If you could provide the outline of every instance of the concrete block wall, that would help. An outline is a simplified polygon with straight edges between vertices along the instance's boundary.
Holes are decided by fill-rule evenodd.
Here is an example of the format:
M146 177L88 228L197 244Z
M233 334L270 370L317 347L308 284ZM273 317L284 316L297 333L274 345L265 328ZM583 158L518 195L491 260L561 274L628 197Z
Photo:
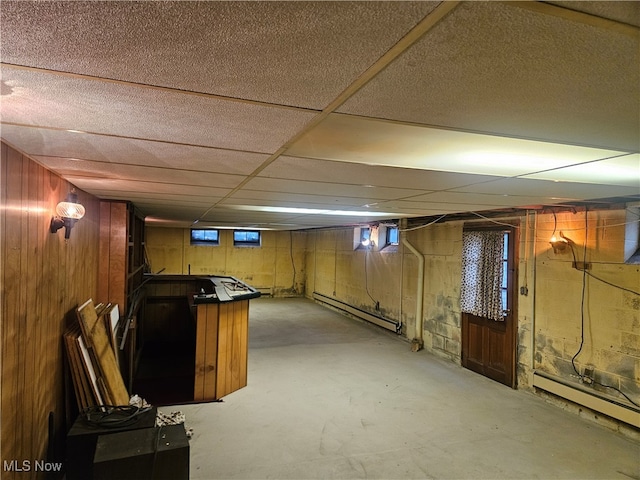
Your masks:
M640 265L628 265L624 263L625 224L625 211L620 209L576 213L568 212L539 216L535 244L536 257L535 274L535 349L533 361L534 368L563 378L568 381L579 382L578 376L587 366L593 368L596 381L620 389L637 401L640 396L640 297L633 292L640 292ZM565 252L554 252L548 242L555 226L557 234L560 230L575 243L573 250L578 261L586 261L590 267L586 273L573 267L574 255L570 249ZM615 392L597 386L593 387L616 397Z
M353 250L353 228L328 229L307 231L307 243L308 249L306 257L307 269L306 294L310 299L315 292L331 297L368 312L380 315L393 320L400 320L403 284L397 280L401 277L401 264L397 250L383 251Z
M162 274L222 275L233 276L256 288L269 291L275 296L301 296L305 290L305 268L306 232L285 232L261 231L262 245L259 247L234 247L232 230L220 230L220 246L206 246L190 245L190 229L179 228L147 227L145 231L146 252L153 273L163 269Z
M637 399L640 393L640 296L586 276L584 310L582 304L583 273L572 267L573 256L571 252L555 254L549 243L555 224L557 236L560 230L576 244L576 256L582 261L585 223L585 212L563 212L554 214L531 212L525 215L499 220L519 224L517 271L517 371L519 388L531 388L534 370L539 370L558 376L569 382L579 382L571 361L580 348L582 337L582 319L584 311L585 326L583 348L574 362L581 373L585 365L594 367L596 380L620 389ZM461 359L460 288L462 235L464 222L454 220L401 234L425 257L423 326L424 348L434 354L459 364ZM365 289L363 273L364 253L353 249L353 228L309 231L307 242L307 297L316 291L369 311L372 303ZM368 290L392 318L402 320L404 336L413 340L416 324L417 258L400 244L397 254L368 253ZM612 283L637 292L640 288L640 266L624 264L625 209L589 211L587 221L587 260L591 265L590 272ZM617 397L614 391L604 392Z

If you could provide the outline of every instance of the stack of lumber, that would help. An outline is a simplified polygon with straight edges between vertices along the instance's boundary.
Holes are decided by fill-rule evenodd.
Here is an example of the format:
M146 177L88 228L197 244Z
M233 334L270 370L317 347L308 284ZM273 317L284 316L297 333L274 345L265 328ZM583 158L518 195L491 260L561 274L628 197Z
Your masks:
M117 323L119 318L118 307L114 304L101 304L95 305L91 298L77 309L77 323L70 327L64 335L64 341L68 355L74 388L79 409L83 410L92 406L109 405L116 406L129 404L129 396L119 369L117 350Z

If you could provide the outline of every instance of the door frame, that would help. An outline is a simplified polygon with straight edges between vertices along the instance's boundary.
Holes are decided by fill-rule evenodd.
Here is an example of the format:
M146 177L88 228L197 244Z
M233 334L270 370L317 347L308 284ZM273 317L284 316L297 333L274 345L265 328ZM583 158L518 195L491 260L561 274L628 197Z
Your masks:
M494 223L481 223L464 225L463 231L484 231L489 230L509 232L510 236L507 267L508 271L507 292L507 304L509 312L505 320L504 328L505 346L509 347L506 357L511 371L507 373L506 378L499 378L492 371L490 367L483 368L469 360L469 320L472 315L461 312L461 365L466 368L513 388L517 388L518 314L518 270L519 248L519 221L502 222L498 225Z

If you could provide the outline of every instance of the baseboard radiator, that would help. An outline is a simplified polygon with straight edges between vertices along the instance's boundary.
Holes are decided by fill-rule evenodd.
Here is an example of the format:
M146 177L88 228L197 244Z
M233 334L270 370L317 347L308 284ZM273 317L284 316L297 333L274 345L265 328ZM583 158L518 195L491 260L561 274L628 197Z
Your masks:
M261 293L261 296L273 296L273 292L272 287L255 287L255 289Z
M587 387L582 387L567 383L558 378L540 371L535 371L533 377L533 386L539 389L570 401L638 428L640 428L640 410L603 397L587 390Z
M324 295L317 292L313 292L313 299L320 303L325 304L349 314L353 316L397 333L401 330L401 323L396 321L372 314L363 310L336 299Z

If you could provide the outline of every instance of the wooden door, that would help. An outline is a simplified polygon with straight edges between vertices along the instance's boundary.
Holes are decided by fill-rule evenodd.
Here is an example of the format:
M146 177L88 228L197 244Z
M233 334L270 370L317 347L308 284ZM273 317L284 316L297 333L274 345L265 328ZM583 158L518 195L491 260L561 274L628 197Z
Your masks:
M516 388L516 314L515 303L516 297L514 293L516 276L515 261L516 229L503 229L505 242L505 252L503 260L503 290L502 295L505 314L504 321L497 321L462 312L462 366L513 388Z

